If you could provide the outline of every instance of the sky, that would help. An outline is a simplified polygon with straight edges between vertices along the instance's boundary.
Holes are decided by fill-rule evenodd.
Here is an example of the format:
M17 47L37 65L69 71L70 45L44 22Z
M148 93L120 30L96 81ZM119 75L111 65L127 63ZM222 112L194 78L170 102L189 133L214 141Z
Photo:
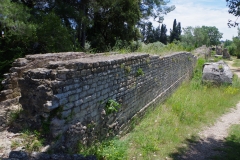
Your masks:
M164 19L163 24L166 24L168 31L168 35L171 27L172 29L174 18L177 22L181 22L181 26L184 27L190 26L194 27L199 26L213 26L217 27L220 32L224 34L222 40L226 40L227 39L232 40L232 36L237 36L237 27L235 27L229 28L227 24L229 19L234 21L238 18L228 13L228 8L226 5L226 0L170 0L170 1L167 6L175 5L176 9L164 16ZM157 27L159 25L157 22L153 22L154 27Z

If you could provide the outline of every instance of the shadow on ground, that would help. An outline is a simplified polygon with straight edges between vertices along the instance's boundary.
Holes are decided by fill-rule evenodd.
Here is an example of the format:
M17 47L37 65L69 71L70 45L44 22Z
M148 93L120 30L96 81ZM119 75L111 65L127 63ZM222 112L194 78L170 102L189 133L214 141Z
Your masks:
M217 140L213 138L208 138L203 140L195 137L192 137L188 139L186 139L185 144L187 144L187 148L186 146L177 148L177 152L171 154L170 157L171 157L175 160L239 160L240 158L240 137L232 136L226 139L226 141L218 140Z
M240 69L239 68L235 68L230 70L235 73L237 73L235 72L240 73Z

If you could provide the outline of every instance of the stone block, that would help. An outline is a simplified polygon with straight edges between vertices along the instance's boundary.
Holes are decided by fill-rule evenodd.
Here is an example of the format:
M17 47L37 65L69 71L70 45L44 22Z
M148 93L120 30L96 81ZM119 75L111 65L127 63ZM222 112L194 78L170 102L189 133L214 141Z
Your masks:
M64 105L63 106L63 110L65 111L70 109L74 107L75 104L73 103L68 103Z
M62 105L60 106L67 104L68 102L68 98L64 98L60 99L59 105Z
M44 109L45 112L49 112L54 109L58 107L59 107L59 103L53 103L52 101L48 101L43 105Z
M76 106L80 106L83 102L83 100L81 99L77 99L79 100L75 101L74 105Z
M73 102L78 100L79 98L79 94L73 94L75 95L70 95L68 98L69 102Z
M67 111L62 111L61 116L61 118L65 119L70 116L72 111L70 110L65 110Z

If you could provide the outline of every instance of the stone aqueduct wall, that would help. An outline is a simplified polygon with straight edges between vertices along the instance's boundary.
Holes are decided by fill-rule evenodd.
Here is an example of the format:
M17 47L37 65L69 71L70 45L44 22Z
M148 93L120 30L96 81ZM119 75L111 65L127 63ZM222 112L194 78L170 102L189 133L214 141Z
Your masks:
M190 53L182 52L162 57L140 53L138 54L127 54L121 55L115 54L107 55L103 54L95 55L86 55L83 53L67 53L36 55L29 55L14 62L9 74L5 74L6 78L3 82L6 90L2 91L0 97L0 126L5 127L7 120L7 114L12 110L18 106L22 106L23 110L21 117L25 123L29 127L40 129L43 123L47 124L53 137L64 135L65 146L70 145L79 140L86 140L92 132L96 131L101 134L109 134L104 132L105 130L118 133L126 128L129 121L136 115L140 115L151 105L155 103L161 102L178 87L181 82L191 76L197 59ZM121 104L118 112L107 115L105 105L110 98Z

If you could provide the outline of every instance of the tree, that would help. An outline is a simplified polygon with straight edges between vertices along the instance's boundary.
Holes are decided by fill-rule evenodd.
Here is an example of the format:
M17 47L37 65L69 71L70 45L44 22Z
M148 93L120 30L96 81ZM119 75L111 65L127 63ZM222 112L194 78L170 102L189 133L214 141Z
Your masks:
M233 14L235 16L239 17L240 15L240 1L238 0L226 0L227 4L227 5L229 8L228 12L231 14ZM229 27L233 27L238 26L239 23L236 22L237 20L236 21L228 20L228 25Z
M141 22L145 22L143 21L148 20L153 17L157 22L162 23L164 19L163 16L172 11L176 8L175 7L174 5L170 6L166 6L168 5L166 4L170 2L166 0L141 0L139 3L139 7L142 15L141 20Z
M181 37L181 42L186 45L189 46L199 47L203 45L211 46L212 45L216 45L220 44L220 40L222 37L222 33L220 33L218 29L214 26L215 27L208 26L204 26L200 27L198 26L194 28L189 26L185 28L183 28L183 34Z
M89 26L87 40L91 42L91 47L97 49L95 50L99 52L108 50L115 45L117 41L124 41L128 43L134 40L137 40L140 36L137 28L136 27L137 23L140 19L141 14L138 6L139 0L113 0L115 1L109 0L96 0L96 7L93 13L93 23Z
M234 37L236 38L233 38L234 48L235 46L234 51L234 55L236 55L239 60L240 58L240 39L238 37Z
M174 40L179 41L180 41L180 36L182 31L181 30L181 23L179 22L178 24L175 18L173 24L173 29L170 30L170 42L171 44Z
M71 38L71 36L68 29L62 24L61 20L58 16L51 12L51 13L48 14L44 16L40 19L42 23L40 23L37 27L37 31L36 36L37 34L36 52L38 53L42 53L53 52L51 53L58 52L62 52L73 51L73 42Z
M160 38L160 42L166 45L167 43L167 29L165 24L162 24L161 29Z
M217 29L214 25L213 27L209 26L202 26L202 29L205 34L207 34L208 38L208 40L209 44L206 45L216 45L220 44L220 39L221 39L223 34L219 32L218 27Z
M36 25L35 25L29 21L31 15L30 14L30 10L26 7L20 4L13 3L9 0L3 0L5 1L1 1L0 8L0 31L4 33L4 37L3 35L1 35L0 40L0 79L1 79L3 73L6 73L10 67L14 59L21 57L32 52L32 46L34 41L36 37Z
M185 28L183 28L183 35L181 35L181 41L185 43L187 44L185 45L194 46L195 44L194 29L193 27L189 26Z
M164 18L164 14L165 15L170 12L174 10L175 8L175 6L174 5L170 6L166 5L169 3L169 0L142 0L140 1L139 2L139 6L141 14L141 18L139 22L138 20L138 29L139 27L141 31L144 31L144 27L149 23L149 19L153 19L152 18L159 23L159 24L163 22Z
M142 28L141 32L142 36L142 41L145 43L152 43L157 41L156 38L157 34L156 36L156 32L151 22L147 22L149 23L143 25Z

